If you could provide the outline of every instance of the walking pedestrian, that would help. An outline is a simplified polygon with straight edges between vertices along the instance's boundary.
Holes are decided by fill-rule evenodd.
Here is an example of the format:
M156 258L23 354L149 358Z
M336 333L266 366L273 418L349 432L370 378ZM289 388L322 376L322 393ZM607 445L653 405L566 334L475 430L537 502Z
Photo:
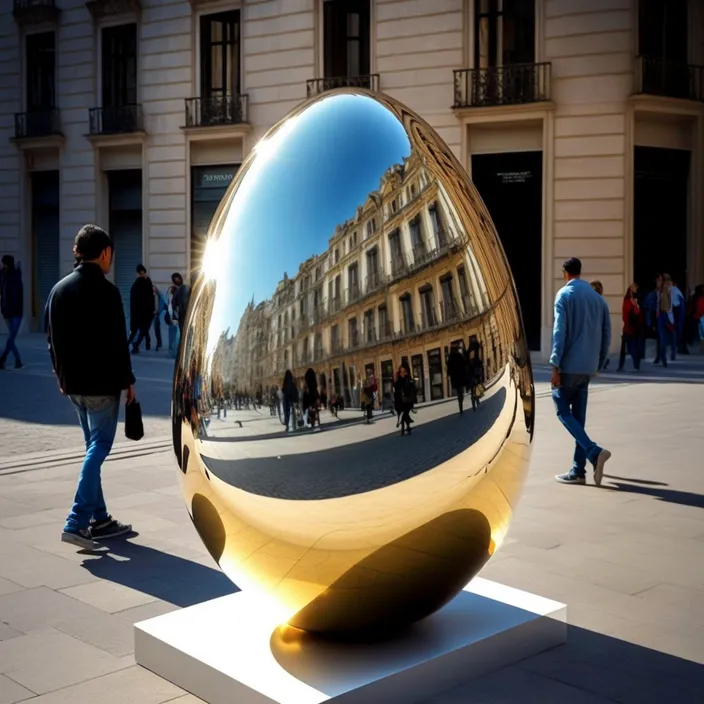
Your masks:
M480 400L483 392L484 374L484 369L480 354L479 346L470 348L470 355L468 363L468 382L471 398L473 411L477 410L480 404Z
M365 420L366 424L370 424L372 421L375 398L378 388L373 370L369 369L366 372L366 376L360 396L361 404L365 414Z
M16 265L13 255L3 255L2 260L2 267L0 271L0 312L6 323L8 330L8 338L3 352L0 358L0 370L4 370L10 352L12 353L15 361L15 369L21 369L23 365L19 351L16 344L16 339L23 319L23 285L21 271Z
M190 293L190 288L183 282L183 278L179 272L174 272L171 277L174 288L173 298L171 302L172 314L173 319L177 322L180 334L182 337Z
M137 276L131 288L130 295L130 319L131 331L129 341L132 345L132 353L137 355L141 343L144 339L146 351L150 351L151 346L150 327L151 327L156 313L156 307L154 293L154 287L150 279L147 275L147 269L140 263L136 268Z
M79 265L53 288L46 307L45 317L50 356L61 394L67 396L76 409L86 444L86 454L79 476L74 502L65 524L61 540L91 551L99 546L93 541L125 535L131 531L131 526L120 523L108 513L102 489L101 468L112 447L116 433L121 394L125 390L128 405L135 400L134 382L121 297L117 288L105 278L111 267L114 249L113 241L105 231L94 225L84 225L75 238L74 253Z
M641 354L641 348L640 341L642 333L641 319L641 313L637 296L638 290L638 286L635 282L630 285L625 294L622 306L622 340L617 371L622 371L625 364L626 352L631 356L634 368L637 372L640 368Z
M566 284L558 292L555 299L552 352L550 358L552 395L558 418L576 442L572 469L567 473L556 475L556 480L562 484L586 484L586 461L591 462L594 470L594 483L600 487L606 462L612 454L591 440L585 429L589 382L604 366L608 355L611 338L610 314L606 301L581 278L581 261L576 258L570 258L563 263L563 274Z
M293 432L296 425L295 406L299 401L299 395L297 386L291 370L287 369L285 372L281 388L283 396L284 420L285 432Z
M461 344L454 348L448 356L447 363L447 372L450 379L452 387L456 390L459 410L459 414L463 415L463 409L464 391L468 381L468 361L463 352L463 348Z
M397 423L401 425L401 435L411 434L411 425L413 421L409 415L414 406L416 401L416 389L415 384L411 376L409 366L404 361L399 368L397 378L394 384L394 390L396 406L399 419Z
M662 286L658 296L658 312L656 321L658 340L658 357L654 363L662 362L664 367L668 367L667 358L667 348L670 347L671 351L671 361L676 361L677 341L676 323L673 310L672 278L667 274L663 274L662 279Z

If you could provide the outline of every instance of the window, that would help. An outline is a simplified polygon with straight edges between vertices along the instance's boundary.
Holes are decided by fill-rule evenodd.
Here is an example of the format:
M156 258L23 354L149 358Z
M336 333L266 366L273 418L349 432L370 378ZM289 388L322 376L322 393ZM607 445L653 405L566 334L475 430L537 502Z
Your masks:
M240 91L240 14L238 10L201 16L200 21L201 97L205 99L222 99L238 95Z
M410 294L404 294L400 299L402 320L401 321L401 328L402 332L407 333L412 332L414 327L413 308Z
M389 323L388 318L388 314L386 305L382 305L378 307L378 313L379 329L380 337L385 337L390 335Z
M358 343L358 336L357 317L348 320L348 326L349 344L352 346L356 346Z
M475 68L482 68L534 63L535 59L535 0L475 0L475 20L474 24L475 40L475 51L474 64Z
M640 0L638 7L639 54L647 57L660 58L674 62L687 63L688 59L688 31L687 0Z
M49 109L55 107L55 32L45 32L39 34L27 35L26 40L26 100L27 112Z
M395 229L389 236L389 245L390 249L392 270L397 271L401 269L403 265L403 252L400 237L400 233L398 229Z
M425 250L424 241L422 233L421 220L420 215L418 215L409 223L409 227L412 247L415 254L422 254Z
M443 247L446 243L446 234L442 224L442 219L439 212L438 205L434 202L429 208L429 213L434 236L438 247Z
M365 76L370 74L370 0L325 0L324 7L324 70L326 78L351 77Z
M420 289L421 305L423 325L424 328L428 328L433 326L437 323L435 311L435 301L432 286L428 284L424 286Z
M364 317L364 334L366 342L374 342L376 338L374 326L374 309L365 312Z
M375 234L377 230L377 226L376 219L372 217L367 223L366 229L367 233L367 238L371 237Z
M137 25L134 23L103 28L102 35L101 57L102 61L102 108L117 108L136 105L137 101Z
M393 199L391 202L391 213L395 213L398 209L398 204L396 199Z

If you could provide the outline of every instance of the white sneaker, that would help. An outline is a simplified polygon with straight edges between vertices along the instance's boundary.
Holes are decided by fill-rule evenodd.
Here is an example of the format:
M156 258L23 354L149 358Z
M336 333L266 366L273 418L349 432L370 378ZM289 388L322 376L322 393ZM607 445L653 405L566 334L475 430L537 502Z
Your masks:
M594 465L594 482L596 486L601 486L604 470L605 463L610 459L611 455L610 451L602 449L599 454Z

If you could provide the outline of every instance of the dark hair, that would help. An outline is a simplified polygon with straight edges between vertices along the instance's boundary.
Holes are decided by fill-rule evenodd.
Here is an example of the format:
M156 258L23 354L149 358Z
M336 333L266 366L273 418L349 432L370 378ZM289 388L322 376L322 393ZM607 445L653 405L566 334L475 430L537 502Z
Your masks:
M317 393L318 388L317 385L317 380L315 372L311 367L305 372L305 381L308 388L309 392L313 393Z
M79 263L82 261L92 261L98 259L106 249L110 249L114 252L114 242L107 232L101 228L93 224L85 224L78 232L75 238L73 250L74 256Z
M136 272L139 273L146 273L147 270L146 269L143 265L144 264L138 264L136 268Z
M11 270L15 268L15 260L13 256L11 255L4 255L2 258L2 264L6 266Z
M582 265L581 261L575 257L571 257L563 262L563 271L572 276L581 276Z
M182 275L178 272L174 272L171 276L172 284L177 276L183 283L183 279Z

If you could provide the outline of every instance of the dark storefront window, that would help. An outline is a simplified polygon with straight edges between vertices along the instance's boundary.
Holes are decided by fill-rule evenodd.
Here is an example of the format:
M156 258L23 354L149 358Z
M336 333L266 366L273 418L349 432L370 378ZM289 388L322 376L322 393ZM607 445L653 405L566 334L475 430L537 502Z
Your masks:
M428 352L428 360L430 384L430 396L431 400L438 400L444 398L443 389L443 374L441 352L439 347Z
M201 263L208 229L219 204L233 179L240 165L225 165L223 166L198 166L192 167L191 247L190 268L193 277L198 270Z
M55 107L55 33L51 31L26 36L26 72L27 112L50 109Z
M381 371L382 377L381 384L384 408L393 408L394 406L393 390L394 374L393 360L385 360L381 362Z
M118 108L137 104L137 24L127 24L111 27L107 27L102 30L102 108Z
M424 372L423 357L420 353L411 357L411 366L412 374L416 388L417 400L418 403L423 403L425 399Z
M240 12L236 10L215 14L202 16L200 21L201 81L201 96L206 99L225 99L229 96L238 95L240 91Z
M32 315L43 324L42 315L50 292L60 277L60 249L59 170L52 171L32 172L30 176L31 194L31 207L33 238L33 276Z
M326 78L367 76L370 72L370 0L327 0L324 4L324 70Z

